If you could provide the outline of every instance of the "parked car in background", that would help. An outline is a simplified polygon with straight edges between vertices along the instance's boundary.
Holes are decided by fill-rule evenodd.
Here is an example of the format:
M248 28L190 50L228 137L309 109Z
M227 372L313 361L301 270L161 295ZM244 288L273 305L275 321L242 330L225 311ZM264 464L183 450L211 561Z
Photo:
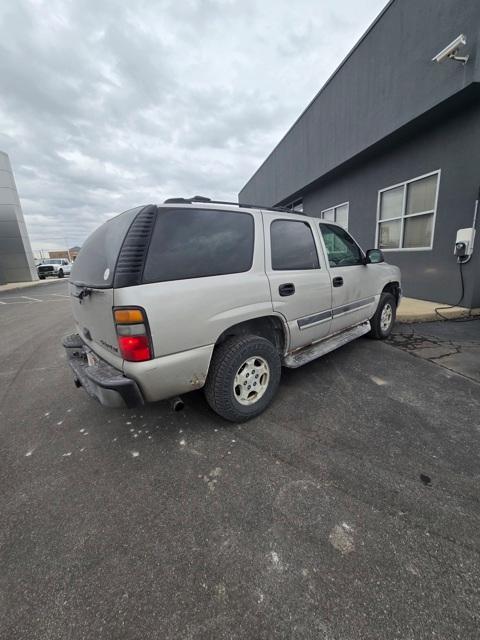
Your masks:
M62 278L67 275L70 275L72 266L72 263L65 259L46 259L41 262L37 267L38 275L40 279L44 279L47 277L53 277Z
M196 198L167 200L163 205L149 205L132 209L106 222L87 239L72 269L70 289L77 332L63 339L76 384L107 406L135 406L205 387L206 398L213 410L228 420L239 422L260 414L274 397L283 367L296 368L366 334L382 340L391 333L401 293L399 268L385 263L382 252L375 248L364 253L352 236L339 225L277 209L248 207Z

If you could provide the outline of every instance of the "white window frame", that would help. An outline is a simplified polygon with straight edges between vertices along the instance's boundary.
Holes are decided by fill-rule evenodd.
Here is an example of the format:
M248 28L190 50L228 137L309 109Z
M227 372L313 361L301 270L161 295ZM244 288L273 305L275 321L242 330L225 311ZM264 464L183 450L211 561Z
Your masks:
M329 207L328 207L321 211L320 215L320 219L325 220L324 218L324 214L328 211L334 210L334 220L332 221L326 220L327 224L329 222L333 222L333 224L339 224L336 220L336 209L345 206L347 207L347 227L344 227L342 225L338 225L343 227L344 228L348 233L349 219L349 201L348 201Z
M290 210L292 213L296 213L301 214L304 212L303 209L303 198L300 198L286 205L286 208Z
M437 208L439 191L441 176L441 169L433 171L400 183L389 186L378 191L377 202L376 230L375 241L375 247L381 249L382 252L426 251L432 250L434 242ZM405 219L412 218L433 213L433 217L431 239L430 245L423 247L405 247L401 246L397 248L382 248L378 247L380 223L400 220L400 245L403 245L404 237L404 233ZM412 183L437 174L437 180L434 209L415 213L405 216L407 200L407 186ZM403 186L403 202L401 215L390 218L380 219L380 210L382 193Z

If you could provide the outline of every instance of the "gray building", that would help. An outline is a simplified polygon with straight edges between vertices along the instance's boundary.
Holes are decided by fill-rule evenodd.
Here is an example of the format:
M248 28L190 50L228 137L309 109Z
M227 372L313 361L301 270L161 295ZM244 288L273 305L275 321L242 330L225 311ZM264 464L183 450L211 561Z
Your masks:
M472 227L475 203L480 185L480 56L478 50L480 31L480 0L392 0L386 7L276 147L239 193L239 202L265 205L287 205L311 215L344 224L365 249L378 246L384 250L386 260L402 268L404 292L408 296L452 304L458 302L461 292L459 268L453 252L457 229ZM480 238L479 234L472 258L463 268L465 291L462 306L480 307ZM462 33L467 41L457 49L457 57L468 56L468 62L448 58L439 63L431 60Z
M36 280L37 275L32 252L11 166L7 154L0 150L0 283L18 282Z

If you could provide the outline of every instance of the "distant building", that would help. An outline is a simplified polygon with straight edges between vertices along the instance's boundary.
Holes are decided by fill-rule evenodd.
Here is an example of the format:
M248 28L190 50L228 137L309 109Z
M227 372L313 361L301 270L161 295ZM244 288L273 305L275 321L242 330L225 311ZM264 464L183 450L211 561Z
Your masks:
M0 151L0 283L30 281L38 279L32 251L12 170L7 153Z
M49 251L49 259L67 259L71 261L74 261L78 255L79 251L80 251L80 247L76 246L67 250L53 251Z
M386 260L401 267L404 292L408 296L453 304L458 302L462 289L458 262L453 254L457 230L472 227L480 177L480 0L391 0L327 82L240 192L239 202L268 206L283 205L293 210L343 225L365 249L379 247L384 251ZM462 269L465 289L462 306L480 307L480 211L473 257ZM438 62L431 60L457 39L458 49L446 54Z

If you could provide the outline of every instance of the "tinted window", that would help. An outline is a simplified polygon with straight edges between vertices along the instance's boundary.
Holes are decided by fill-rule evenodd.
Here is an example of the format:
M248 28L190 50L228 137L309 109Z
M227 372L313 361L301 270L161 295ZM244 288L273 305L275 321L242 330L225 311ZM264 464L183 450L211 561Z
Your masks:
M83 245L72 267L71 274L71 281L76 284L102 288L108 288L112 286L117 257L126 234L135 217L144 206L126 211L106 222L89 236Z
M330 267L351 266L364 264L363 259L363 255L359 247L350 235L342 228L336 226L325 224L320 224L320 228L327 251Z
M165 210L159 209L144 271L144 282L154 282L176 280L243 272L251 268L253 256L254 236L254 220L250 214L238 212L228 212L196 209Z
M308 223L298 221L286 220L277 220L272 223L270 228L271 242L272 270L292 270L315 269L319 268L318 256L311 228Z

